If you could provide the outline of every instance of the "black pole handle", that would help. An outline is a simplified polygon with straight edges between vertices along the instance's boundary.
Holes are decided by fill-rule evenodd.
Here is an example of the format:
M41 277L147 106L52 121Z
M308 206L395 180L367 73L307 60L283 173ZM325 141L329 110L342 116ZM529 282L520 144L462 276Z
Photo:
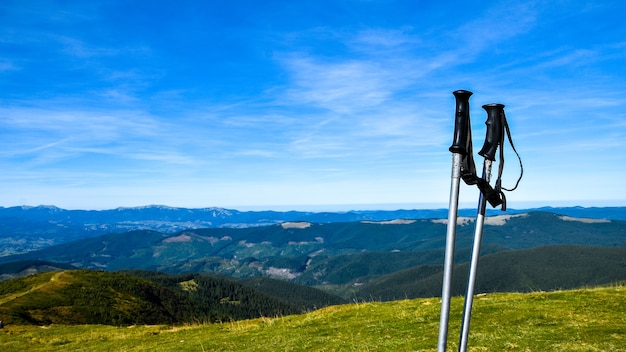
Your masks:
M471 143L471 140L468 140L470 125L470 119L469 98L474 93L464 90L458 90L453 92L456 99L455 124L454 134L452 146L448 149L453 153L459 153L463 155L467 155L469 151L468 148L468 143Z
M498 146L502 142L504 123L503 125L504 108L504 104L487 104L483 106L487 113L487 119L485 123L487 126L487 131L485 141L483 147L478 153L481 156L492 161L496 161L495 156Z

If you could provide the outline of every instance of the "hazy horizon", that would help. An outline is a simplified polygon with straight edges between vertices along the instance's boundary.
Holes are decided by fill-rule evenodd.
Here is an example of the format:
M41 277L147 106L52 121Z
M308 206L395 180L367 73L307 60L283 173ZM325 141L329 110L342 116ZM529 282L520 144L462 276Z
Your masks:
M31 208L40 207L54 207L66 210L92 210L96 211L122 209L127 208L127 209L151 207L161 207L191 209L206 209L213 208L234 210L241 211L283 211L328 212L365 211L375 211L379 210L383 211L406 210L429 210L448 209L449 203L389 203L387 204L330 204L308 205L277 205L271 206L259 205L249 206L243 205L227 206L211 205L195 207L185 206L176 206L165 204L154 204L134 205L126 206L122 205L110 208L66 208L51 204L44 204L30 205L26 204L18 205L0 206L1 208L20 207L27 207ZM554 208L565 207L600 208L619 207L626 207L623 202L618 201L612 202L600 201L596 202L592 201L561 201L557 202L518 202L513 205L509 204L508 209L512 209L521 210L526 209L550 207ZM477 205L470 202L459 202L459 209L475 209ZM493 209L498 210L501 208L493 208L488 205L488 209ZM502 214L506 214L505 210Z

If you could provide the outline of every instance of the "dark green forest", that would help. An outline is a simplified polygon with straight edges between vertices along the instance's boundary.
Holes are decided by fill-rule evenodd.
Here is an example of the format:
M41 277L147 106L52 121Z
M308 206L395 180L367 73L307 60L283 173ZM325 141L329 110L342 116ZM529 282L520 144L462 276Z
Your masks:
M0 319L7 323L44 325L51 324L96 324L119 325L144 324L177 324L181 323L230 321L265 316L271 317L302 313L310 309L302 305L289 302L227 279L203 276L198 274L170 275L154 272L110 272L86 270L75 270L46 273L0 282ZM308 287L307 290L319 292L319 296L328 298L330 295ZM334 302L342 302L337 297Z
M626 247L599 247L564 245L554 245L515 251L511 250L494 253L480 258L477 275L475 293L549 291L594 286L626 281ZM442 265L423 265L379 277L360 287L354 295L361 300L378 300L387 301L408 298L440 296L443 273ZM465 295L469 266L467 262L455 266L452 287L453 295Z

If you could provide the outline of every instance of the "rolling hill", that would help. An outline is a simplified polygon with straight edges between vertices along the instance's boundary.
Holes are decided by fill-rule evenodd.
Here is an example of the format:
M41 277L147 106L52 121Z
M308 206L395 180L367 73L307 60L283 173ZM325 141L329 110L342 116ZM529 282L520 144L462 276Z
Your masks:
M608 284L626 280L626 247L597 247L562 245L554 245L514 251L504 251L480 257L475 289L475 293L550 291ZM443 274L441 265L419 266L378 277L352 290L354 297L361 300L378 300L385 301L409 298L440 296ZM455 265L452 289L452 295L465 295L468 272L468 263Z
M0 319L6 324L33 324L37 325L60 324L96 324L119 325L144 324L173 324L240 320L263 316L278 316L305 312L311 309L310 305L320 307L346 302L314 288L300 287L298 291L302 298L291 302L281 294L281 283L274 283L273 293L266 294L248 285L244 285L225 279L191 274L175 276L152 272L111 272L84 270L69 270L33 275L0 283ZM303 304L303 299L307 300L307 304Z
M6 351L78 351L223 351L227 352L302 351L434 351L437 345L440 303L438 298L431 298L378 303L357 303L329 307L302 315L267 317L244 321L176 326L161 325L120 327L99 325L54 325L41 327L7 324L0 335L0 344ZM469 351L524 351L535 352L554 351L565 352L598 351L625 352L626 348L624 333L626 329L626 287L621 284L608 287L588 288L570 291L494 294L478 297L474 302L469 344ZM457 348L463 301L462 297L454 297L451 303L450 330L447 347L451 352Z
M419 265L436 265L443 262L446 225L444 220L422 219L420 220L368 221L341 223L288 222L276 225L242 228L209 228L184 231L172 234L146 230L112 234L89 238L18 255L0 257L0 264L18 261L36 260L68 264L77 268L115 270L137 269L175 273L210 273L233 277L271 277L310 285L343 284L367 280L372 276L384 275ZM626 247L626 221L571 218L546 212L534 212L521 214L488 217L484 231L483 254L494 253L505 250L525 249L548 245L567 244L589 246ZM457 263L468 260L473 239L473 218L461 218L457 234Z

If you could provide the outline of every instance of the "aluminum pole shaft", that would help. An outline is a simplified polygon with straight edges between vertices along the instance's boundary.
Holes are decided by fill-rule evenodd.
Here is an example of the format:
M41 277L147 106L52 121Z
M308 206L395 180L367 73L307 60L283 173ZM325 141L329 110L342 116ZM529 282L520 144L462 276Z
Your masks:
M486 209L486 199L481 191L479 198L479 201L475 227L474 241L473 246L468 277L467 290L465 297L464 309L461 330L459 346L459 352L466 352L469 334L474 292L481 245L483 232ZM488 182L490 181L491 173L492 161L486 158L485 157L482 178Z
M451 295L452 276L453 272L457 220L459 191L462 155L459 153L453 153L451 185L449 208L448 216L446 240L444 259L444 268L442 288L442 298L440 318L439 336L438 341L438 352L445 352L447 342Z

